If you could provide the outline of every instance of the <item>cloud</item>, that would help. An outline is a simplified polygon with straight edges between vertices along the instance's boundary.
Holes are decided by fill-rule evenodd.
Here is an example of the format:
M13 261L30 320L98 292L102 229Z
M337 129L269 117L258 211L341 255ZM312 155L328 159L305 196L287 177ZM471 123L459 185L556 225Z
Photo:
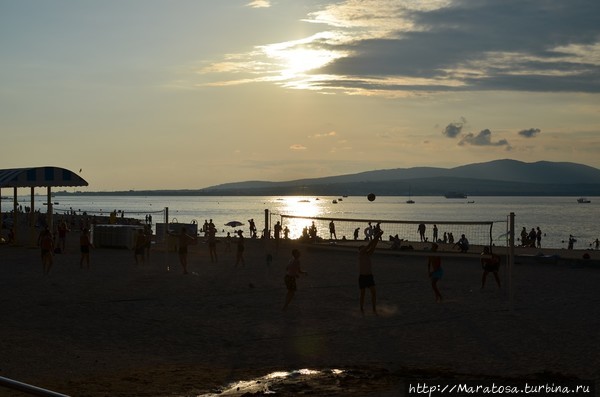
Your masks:
M538 128L532 128L528 129L522 130L518 132L519 135L528 138L532 138L539 134L542 131Z
M271 6L270 1L264 0L254 0L247 4L247 6L254 8L268 8Z
M600 26L596 17L600 14L600 2L585 0L488 0L484 2L473 0L348 0L322 6L307 14L305 22L324 27L322 31L306 38L266 45L257 44L240 63L261 65L260 74L254 74L246 80L236 77L236 81L251 81L270 82L289 88L369 95L399 95L404 92L485 91L509 90L531 92L577 92L600 93ZM255 7L270 5L268 1L252 1L249 5Z
M306 150L307 149L304 145L298 144L294 144L290 146L290 149L294 151L302 150Z
M461 133L463 128L466 123L466 119L462 118L461 117L461 122L453 122L447 125L442 133L446 136L450 138L456 138Z
M492 132L488 129L484 129L476 135L469 133L463 136L460 141L458 145L465 146L463 145L484 146L506 146L507 151L508 150L512 149L509 143L506 139L502 139L496 142L492 142Z

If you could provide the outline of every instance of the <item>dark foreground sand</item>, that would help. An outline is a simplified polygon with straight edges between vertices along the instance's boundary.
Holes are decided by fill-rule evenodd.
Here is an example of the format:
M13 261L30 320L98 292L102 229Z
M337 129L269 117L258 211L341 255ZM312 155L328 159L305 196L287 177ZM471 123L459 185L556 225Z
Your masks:
M368 311L363 318L358 309L357 262L356 250L300 245L302 266L310 273L298 281L299 291L287 312L281 312L285 291L282 278L292 245L266 248L261 241L248 241L245 268L234 268L234 254L219 246L219 263L210 263L207 246L200 243L190 254L190 274L183 276L175 254L153 249L150 264L135 266L132 251L117 249L94 249L91 270L80 270L76 243L78 232L69 234L73 244L67 253L55 256L54 266L49 276L43 276L38 248L0 246L0 375L74 396L193 396L222 391L231 382L260 378L272 372L307 368L327 371L325 378L273 387L281 396L309 392L313 395L402 395L405 382L426 379L587 379L600 381L600 269L593 263L583 267L579 261L544 264L527 261L514 267L512 304L506 286L506 269L502 269L503 288L499 290L490 276L485 289L480 291L481 270L477 256L444 256L445 278L439 283L445 302L436 304L427 275L425 253L395 254L379 251L373 257L379 302L379 317ZM23 395L0 387L0 396ZM274 255L270 269L265 260L267 251ZM342 375L328 370L343 369ZM592 252L592 259L598 259L598 252Z

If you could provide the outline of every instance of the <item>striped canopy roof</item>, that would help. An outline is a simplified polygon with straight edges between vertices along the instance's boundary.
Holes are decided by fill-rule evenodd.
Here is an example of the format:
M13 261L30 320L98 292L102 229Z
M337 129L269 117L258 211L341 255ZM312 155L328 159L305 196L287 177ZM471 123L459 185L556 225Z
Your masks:
M15 169L0 169L0 188L11 187L60 187L83 186L88 186L88 182L70 170L57 167L48 166L44 167L19 168Z

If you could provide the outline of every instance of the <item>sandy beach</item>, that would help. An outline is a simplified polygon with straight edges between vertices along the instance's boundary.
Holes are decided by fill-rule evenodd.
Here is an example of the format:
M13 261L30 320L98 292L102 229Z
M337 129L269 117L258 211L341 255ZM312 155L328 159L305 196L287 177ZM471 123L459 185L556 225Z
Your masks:
M512 300L508 297L506 267L501 268L502 289L489 276L485 289L480 289L482 271L477 254L443 256L445 275L439 285L444 301L436 304L427 273L426 252L394 253L382 248L372 256L377 287L379 316L359 312L356 249L282 242L278 249L261 241L247 241L244 267L235 267L234 247L227 253L223 243L218 245L219 262L211 263L206 244L193 246L189 254L189 274L183 275L176 254L154 246L149 261L136 267L132 250L99 248L91 251L91 269L79 269L78 232L69 232L67 253L55 255L52 272L44 277L38 248L0 246L1 323L0 375L73 396L195 396L223 391L232 382L257 379L275 371L310 369L327 371L327 379L279 387L279 395L293 395L312 387L312 395L402 395L406 380L433 379L579 379L600 381L600 252L589 250L592 260L583 263L579 258L587 251L542 250L547 255L559 255L562 260L543 264L533 258L540 250L520 253L533 255L513 267ZM286 291L282 278L293 246L301 250L301 265L309 273L298 280L298 292L287 311L281 311ZM0 387L0 396L23 395ZM266 260L267 252L274 258L269 266Z

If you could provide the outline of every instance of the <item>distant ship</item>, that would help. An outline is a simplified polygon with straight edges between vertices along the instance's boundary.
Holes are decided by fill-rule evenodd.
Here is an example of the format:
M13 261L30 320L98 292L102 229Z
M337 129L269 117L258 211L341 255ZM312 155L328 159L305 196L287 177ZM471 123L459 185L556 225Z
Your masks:
M411 188L409 184L409 189L408 200L405 202L408 204L414 204L415 202L416 201L412 200L411 195Z
M576 202L581 203L591 203L591 200L588 199L584 197L582 197L576 200L578 201Z
M449 192L445 194L445 198L450 199L463 199L467 198L467 195L463 193L455 192Z

